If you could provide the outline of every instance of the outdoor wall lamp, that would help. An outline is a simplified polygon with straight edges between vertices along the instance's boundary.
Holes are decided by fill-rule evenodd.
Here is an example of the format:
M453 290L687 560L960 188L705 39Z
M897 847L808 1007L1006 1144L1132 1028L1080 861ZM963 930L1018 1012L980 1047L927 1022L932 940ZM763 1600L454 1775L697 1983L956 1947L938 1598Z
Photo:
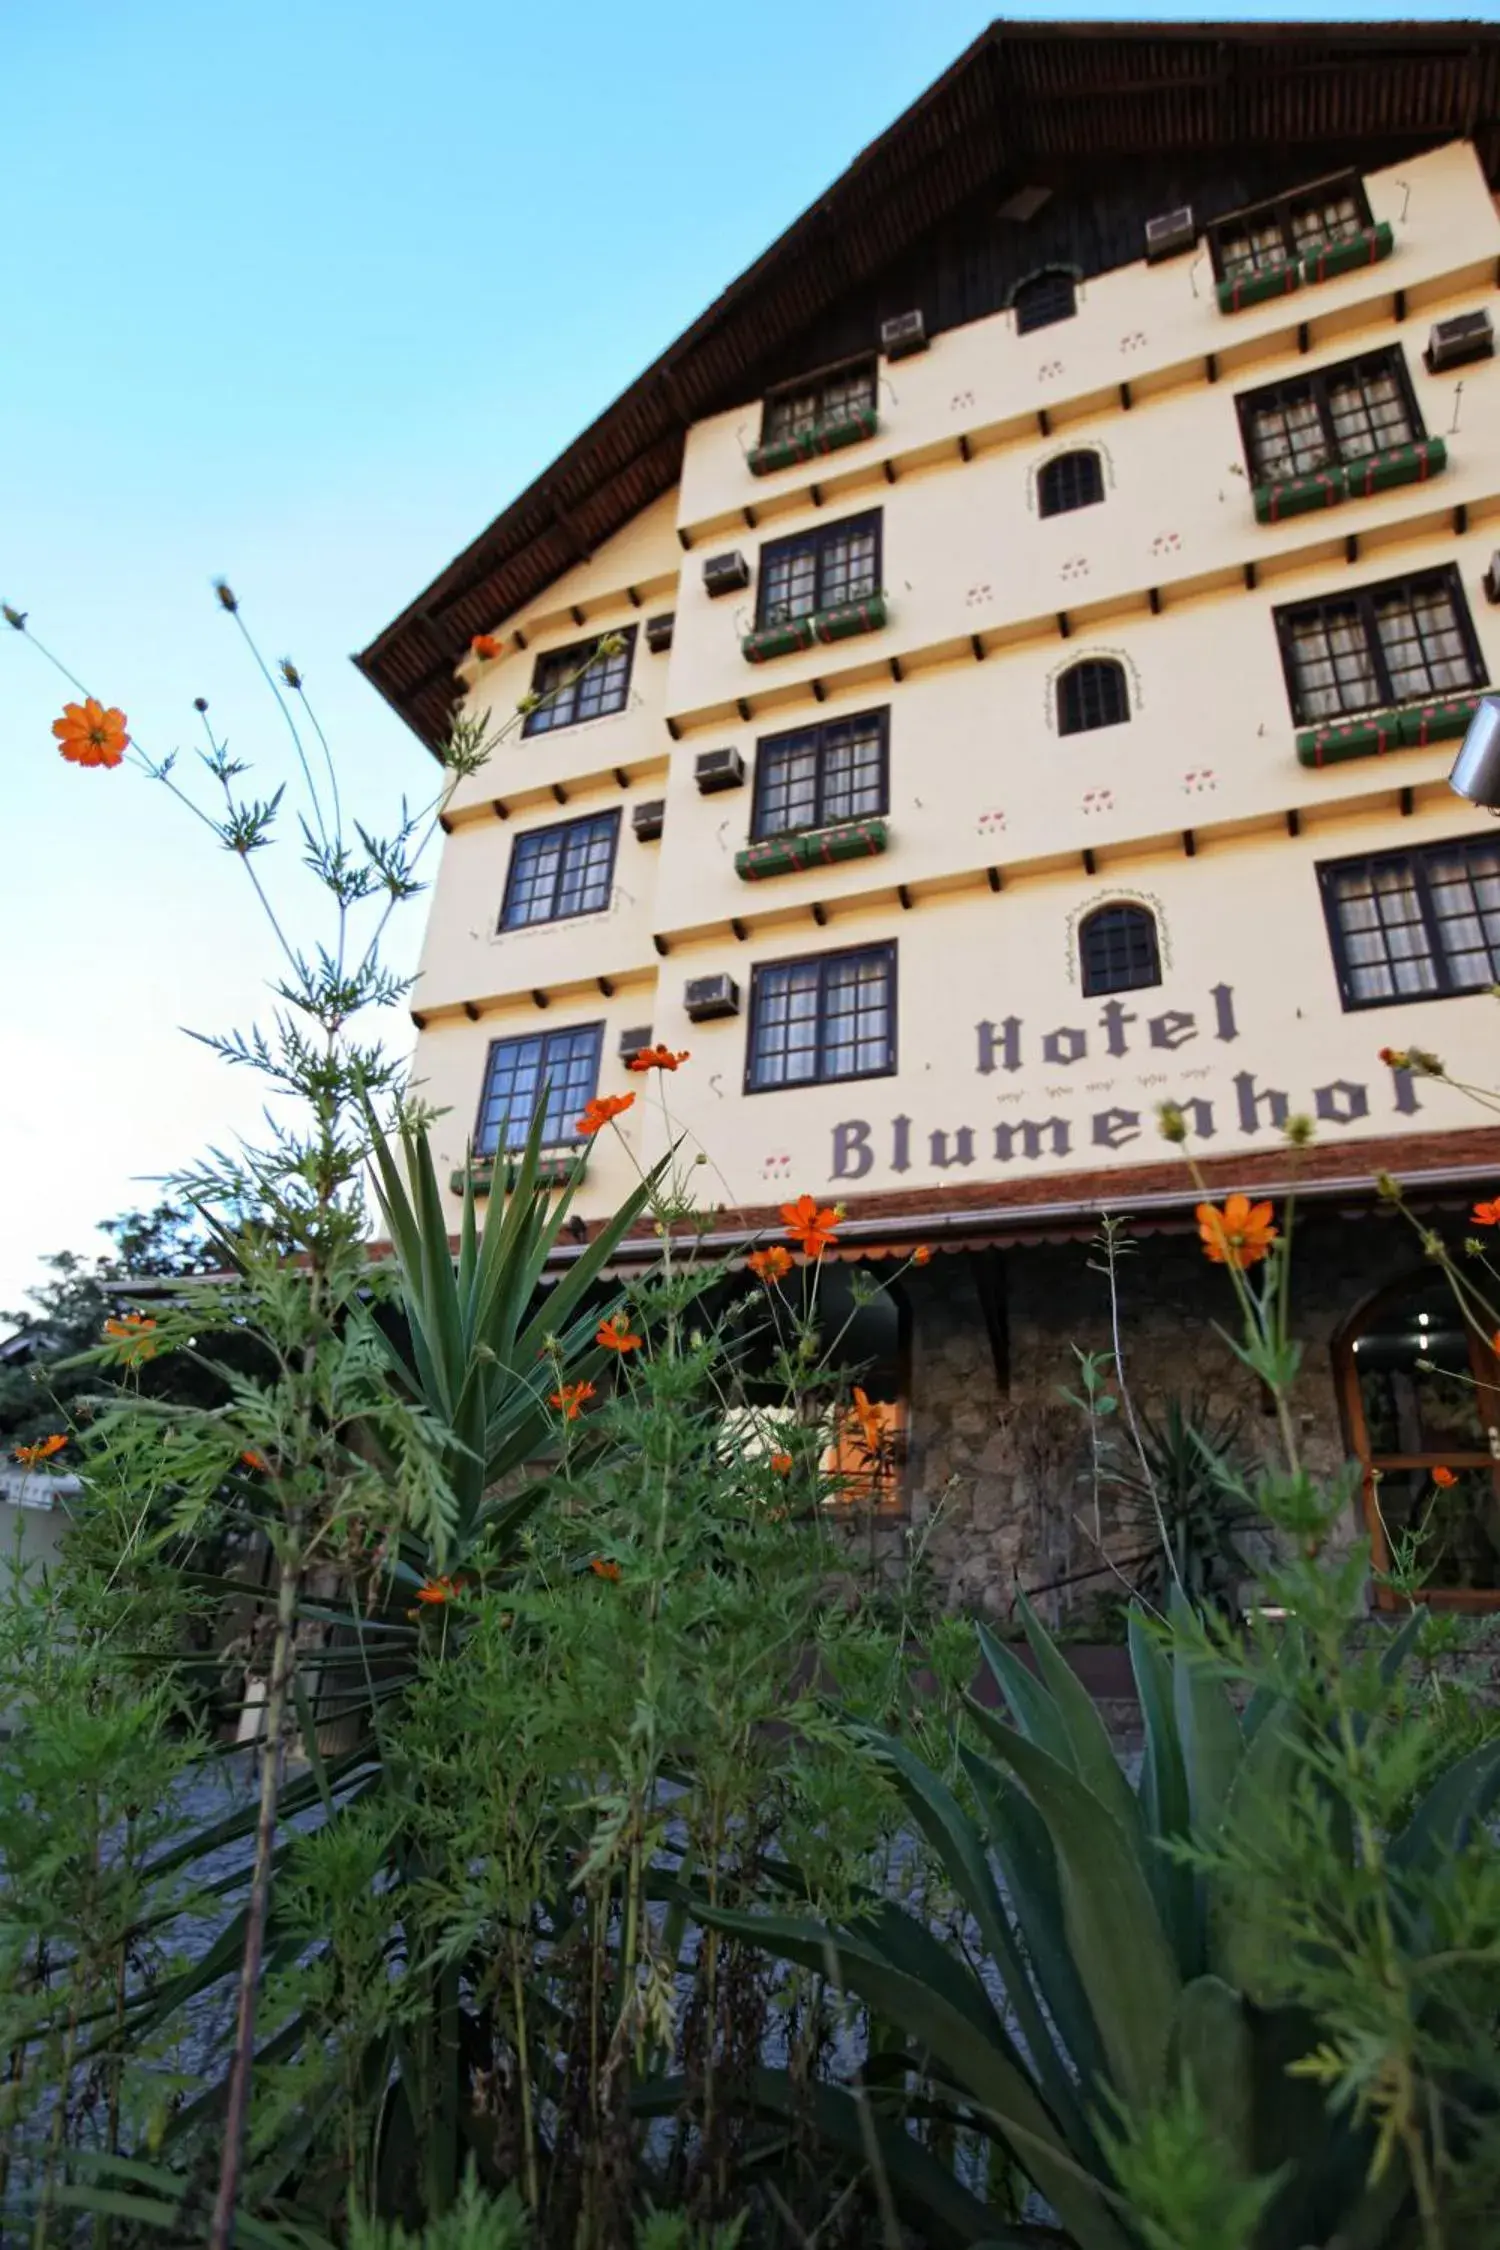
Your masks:
M1450 786L1454 792L1478 806L1500 816L1500 696L1483 696L1467 730L1449 777Z

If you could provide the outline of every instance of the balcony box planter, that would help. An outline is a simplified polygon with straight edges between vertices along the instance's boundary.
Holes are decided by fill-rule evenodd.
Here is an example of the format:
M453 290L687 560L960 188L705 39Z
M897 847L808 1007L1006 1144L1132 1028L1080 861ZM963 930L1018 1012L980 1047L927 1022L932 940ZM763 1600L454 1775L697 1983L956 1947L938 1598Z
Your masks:
M1256 485L1253 495L1256 520L1261 523L1276 523L1287 518L1340 504L1347 495L1342 469L1333 467L1299 476Z
M587 1169L588 1149L580 1148L542 1152L537 1169L537 1184L549 1188L561 1188L580 1182ZM475 1160L469 1172L476 1197L487 1197L498 1185L505 1193L513 1190L520 1175L521 1158L512 1156L499 1161L492 1156ZM466 1176L464 1168L455 1168L450 1175L450 1190L456 1195L463 1194Z
M874 817L762 840L736 853L735 870L743 881L757 881L768 877L880 854L888 849L889 833L885 819Z
M757 663L808 648L813 641L813 619L807 616L755 628L742 637L742 651L747 661Z
M1317 768L1362 757L1384 754L1402 746L1401 714L1393 712L1375 712L1298 731L1296 739L1297 759L1304 767Z
M1404 709L1399 714L1400 737L1403 745L1415 747L1464 735L1478 708L1480 699L1476 694L1432 701Z
M846 602L816 614L811 620L816 640L821 643L829 643L883 628L888 621L884 593L877 592L862 600Z
M1310 286L1355 269L1377 263L1391 255L1394 247L1393 229L1389 221L1362 230L1357 234L1322 244L1304 254L1301 261L1302 277Z
M1295 292L1301 284L1302 272L1295 260L1253 273L1219 280L1216 292L1219 310L1229 315L1248 306Z
M1416 482L1423 482L1443 469L1447 463L1446 443L1442 437L1433 437L1391 448L1345 466L1342 474L1349 498L1367 497L1377 492Z
M751 472L758 477L822 456L873 436L878 426L877 409L872 405L813 424L800 432L753 446L747 457Z

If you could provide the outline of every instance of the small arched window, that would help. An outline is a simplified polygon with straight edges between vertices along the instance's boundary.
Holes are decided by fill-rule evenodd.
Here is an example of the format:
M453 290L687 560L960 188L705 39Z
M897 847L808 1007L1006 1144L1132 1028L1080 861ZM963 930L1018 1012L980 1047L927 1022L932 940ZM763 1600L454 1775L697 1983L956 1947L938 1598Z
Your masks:
M1125 903L1112 903L1094 910L1082 922L1079 933L1082 996L1090 997L1161 984L1161 964L1155 916L1146 908Z
M1061 267L1041 271L1018 285L1012 296L1017 332L1023 334L1073 317L1076 312L1076 283L1072 273Z
M1091 659L1078 663L1062 675L1057 684L1058 732L1067 735L1127 722L1130 715L1124 668L1114 659Z
M1039 513L1043 518L1101 503L1105 497L1101 456L1091 449L1079 449L1059 455L1045 464L1038 476Z

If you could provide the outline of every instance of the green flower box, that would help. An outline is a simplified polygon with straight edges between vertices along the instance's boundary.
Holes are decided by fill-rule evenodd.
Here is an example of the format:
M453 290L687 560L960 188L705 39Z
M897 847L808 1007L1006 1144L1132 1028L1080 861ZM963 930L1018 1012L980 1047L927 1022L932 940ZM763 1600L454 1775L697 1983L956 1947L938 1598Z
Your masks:
M742 652L748 662L757 663L808 648L813 642L813 619L807 616L753 629L742 637Z
M829 643L884 628L888 620L884 593L877 592L860 601L847 602L816 614L811 621L816 640L821 643Z
M1447 466L1446 444L1441 436L1397 446L1345 465L1342 475L1349 498L1367 497L1377 492L1416 482L1424 482Z
M792 435L756 445L749 451L748 464L753 475L765 475L822 456L873 436L878 426L878 415L874 406L870 405L814 424Z
M1392 254L1394 241L1392 225L1387 221L1362 230L1357 234L1322 244L1304 254L1301 261L1301 277L1311 285L1358 268L1378 263Z
M883 818L869 818L767 839L752 844L736 854L735 869L741 880L749 881L880 854L888 850L889 830Z
M1305 767L1318 768L1358 758L1384 754L1402 746L1401 713L1377 712L1301 730L1295 738L1298 762Z
M1478 708L1480 699L1476 694L1432 701L1402 710L1399 716L1401 740L1405 746L1420 747L1432 742L1449 739L1465 734Z
M1256 272L1219 280L1216 293L1220 313L1230 314L1251 305L1295 292L1301 284L1302 269L1293 261Z
M1347 495L1342 469L1333 468L1257 485L1253 495L1256 520L1262 523L1276 523L1288 518L1340 504Z
M588 1164L588 1149L569 1149L542 1154L538 1162L537 1179L539 1185L556 1189L575 1184L583 1178ZM504 1193L513 1191L520 1176L521 1162L520 1157L509 1157L499 1163L492 1157L477 1159L469 1169L475 1197L486 1197L494 1192L497 1182ZM465 1168L455 1168L450 1175L450 1191L456 1195L463 1195L466 1178Z

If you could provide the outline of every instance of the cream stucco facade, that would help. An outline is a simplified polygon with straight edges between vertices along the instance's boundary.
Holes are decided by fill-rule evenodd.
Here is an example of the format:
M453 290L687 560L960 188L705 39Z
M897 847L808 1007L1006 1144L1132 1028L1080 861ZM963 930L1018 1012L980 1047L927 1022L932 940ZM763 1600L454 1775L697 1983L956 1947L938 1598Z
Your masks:
M1436 1049L1472 1080L1500 1083L1500 1017L1483 991L1346 1008L1318 871L1331 863L1489 835L1490 823L1447 790L1452 739L1313 768L1300 762L1275 613L1447 566L1456 573L1484 681L1500 676L1500 620L1483 587L1500 532L1500 364L1491 358L1430 374L1422 352L1433 322L1489 306L1500 256L1500 219L1472 148L1460 141L1362 177L1371 224L1392 227L1389 257L1226 316L1206 250L1104 271L1078 284L1074 316L1021 335L1009 311L951 329L914 357L878 363L876 432L839 452L756 477L745 456L761 432L758 400L691 429L678 486L520 613L493 622L503 654L461 668L466 707L500 724L532 688L539 659L603 633L635 631L626 702L611 715L507 740L453 799L415 998L418 1080L444 1113L435 1138L445 1174L465 1162L493 1041L601 1024L600 1092L626 1087L619 1036L641 1028L694 1059L669 1082L672 1122L708 1154L707 1199L739 1213L801 1190L858 1197L963 1187L966 1203L1046 1177L1066 1204L1072 1176L1161 1167L1155 1105L1183 1102L1206 1157L1278 1148L1287 1110L1313 1115L1321 1140L1347 1149L1420 1135L1441 1167L1443 1137L1477 1122L1462 1095L1388 1070L1380 1049ZM1440 473L1282 522L1257 522L1236 397L1394 347L1423 427L1447 449ZM888 848L747 883L734 864L749 839L758 743L784 731L876 711L886 715ZM746 1091L748 1016L757 966L888 944L895 949L893 1052L877 1074ZM753 665L742 654L766 544L878 510L883 627ZM506 930L500 915L513 853L532 830L619 812L608 900L599 910ZM1112 901L1142 905L1155 920L1161 980L1088 998L1080 988L1079 924ZM593 1150L577 1208L602 1216L665 1143L660 1112L644 1100ZM1092 658L1123 668L1129 719L1060 734L1058 679ZM1038 477L1052 458L1083 447L1099 455L1103 500L1048 517L1038 511ZM685 986L715 974L735 980L739 1014L690 1023ZM694 762L718 749L739 753L744 785L700 794ZM744 556L749 586L712 598L701 566L726 551ZM637 840L633 809L664 800L660 839ZM674 613L670 650L650 652L642 621Z

